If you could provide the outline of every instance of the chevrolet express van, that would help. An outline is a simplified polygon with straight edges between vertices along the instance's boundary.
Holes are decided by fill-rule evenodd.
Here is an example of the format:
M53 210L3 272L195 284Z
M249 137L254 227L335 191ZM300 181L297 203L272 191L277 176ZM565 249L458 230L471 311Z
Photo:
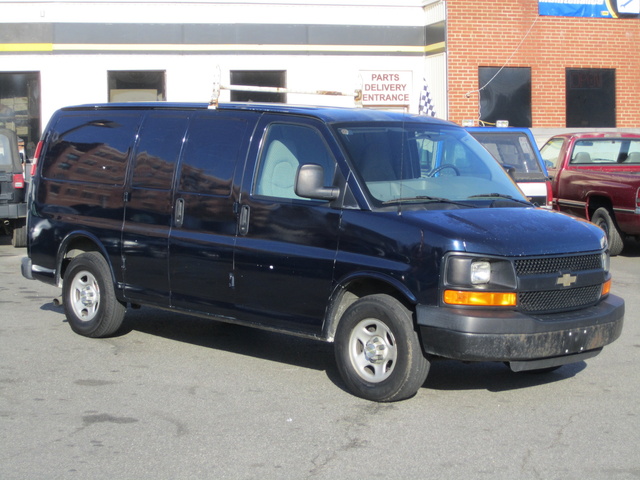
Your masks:
M544 371L592 357L621 334L625 302L611 293L608 247L603 231L591 224L531 205L496 160L461 127L428 117L372 110L227 103L213 110L205 104L152 103L80 106L61 109L53 115L42 137L30 201L28 224L28 256L23 260L22 275L61 287L65 314L73 331L89 337L106 337L118 331L128 306L146 305L335 343L336 362L347 388L356 395L375 401L393 401L413 396L424 383L433 358L504 362L516 371Z

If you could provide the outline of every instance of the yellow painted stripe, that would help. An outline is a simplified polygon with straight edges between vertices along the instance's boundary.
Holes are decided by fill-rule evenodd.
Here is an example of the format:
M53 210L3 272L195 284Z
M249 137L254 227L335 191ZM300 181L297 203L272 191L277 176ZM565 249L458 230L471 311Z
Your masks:
M4 44L0 44L0 52L50 52L54 50L53 44L49 43L6 43Z
M54 50L75 51L190 51L198 52L205 51L250 51L261 52L268 51L291 52L322 52L331 51L340 52L344 51L351 52L385 52L423 53L425 47L417 46L365 46L359 45L355 46L349 45L283 45L271 44L267 45L249 44L54 44Z
M285 44L269 45L247 44L52 44L48 43L0 44L0 52L41 52L64 51L80 52L103 51L123 52L132 51L190 51L195 52L222 51L285 52L342 52L365 53L425 53L445 49L445 42L435 44L424 46L351 45L289 45Z

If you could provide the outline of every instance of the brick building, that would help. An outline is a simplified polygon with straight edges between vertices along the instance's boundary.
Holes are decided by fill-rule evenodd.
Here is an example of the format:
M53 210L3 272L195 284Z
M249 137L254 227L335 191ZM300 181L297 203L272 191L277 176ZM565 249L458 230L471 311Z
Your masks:
M523 119L513 108L530 110L530 125L520 120L521 126L562 128L567 127L640 127L640 20L637 15L607 14L601 6L598 11L602 18L558 15L540 15L541 1L535 0L446 0L446 44L448 71L448 119L457 122L467 119L495 121L496 116L491 113L492 106L502 117ZM505 67L484 90L480 90L503 65ZM520 92L509 79L523 84ZM607 0L604 5L614 3Z

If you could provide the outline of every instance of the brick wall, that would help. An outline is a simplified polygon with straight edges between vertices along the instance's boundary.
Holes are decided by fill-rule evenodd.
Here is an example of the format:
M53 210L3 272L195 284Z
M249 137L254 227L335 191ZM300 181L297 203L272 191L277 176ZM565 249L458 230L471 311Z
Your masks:
M478 118L478 66L496 67L530 67L532 79L532 111L533 127L565 127L565 68L612 68L616 70L616 127L640 127L640 19L603 19L538 16L538 0L447 0L447 30L449 119L457 123L465 119Z

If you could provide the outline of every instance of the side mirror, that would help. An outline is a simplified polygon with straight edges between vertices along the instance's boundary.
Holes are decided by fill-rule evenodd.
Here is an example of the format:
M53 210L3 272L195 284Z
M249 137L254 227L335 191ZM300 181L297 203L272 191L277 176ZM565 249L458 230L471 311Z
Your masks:
M331 201L337 199L339 195L339 189L335 187L330 187L324 186L324 170L322 166L315 164L304 164L299 167L297 173L294 187L296 195L306 198Z

